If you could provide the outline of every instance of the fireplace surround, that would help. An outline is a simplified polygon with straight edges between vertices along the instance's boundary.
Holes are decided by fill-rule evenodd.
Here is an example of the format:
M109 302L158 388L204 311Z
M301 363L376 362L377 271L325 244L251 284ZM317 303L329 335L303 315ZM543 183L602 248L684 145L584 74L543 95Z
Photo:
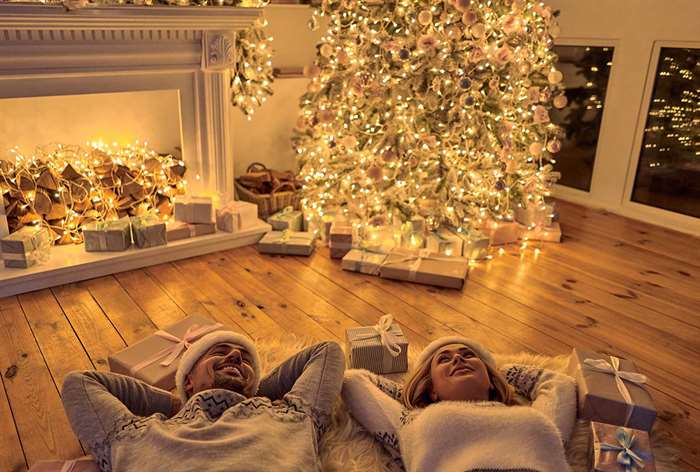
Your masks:
M234 198L234 160L231 131L230 68L235 59L235 39L237 32L252 25L261 14L261 9L221 7L179 7L103 6L67 11L63 6L14 3L1 3L0 8L0 120L3 119L1 99L12 98L174 90L178 96L182 157L188 169L189 188L194 193L209 194L224 202ZM48 262L26 269L0 269L0 296L5 296L253 243L270 228L265 222L259 221L250 228L237 234L223 233L178 241L164 246L140 250L132 249L122 253L86 253L82 246L55 246ZM3 156L13 143L1 143Z

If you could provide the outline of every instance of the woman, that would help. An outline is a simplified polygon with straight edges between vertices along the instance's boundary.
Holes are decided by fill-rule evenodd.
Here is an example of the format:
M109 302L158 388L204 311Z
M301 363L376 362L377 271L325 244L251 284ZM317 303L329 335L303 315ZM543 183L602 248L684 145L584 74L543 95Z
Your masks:
M574 380L567 376L538 368L516 365L504 366L500 373L491 354L478 343L462 337L445 337L432 342L419 356L417 367L405 384L402 393L400 385L363 370L346 370L342 394L351 414L386 447L397 466L404 465L409 472L435 471L440 472L483 470L508 470L550 472L568 471L563 444L570 436L576 417L576 397ZM530 406L518 406L512 389L533 402Z

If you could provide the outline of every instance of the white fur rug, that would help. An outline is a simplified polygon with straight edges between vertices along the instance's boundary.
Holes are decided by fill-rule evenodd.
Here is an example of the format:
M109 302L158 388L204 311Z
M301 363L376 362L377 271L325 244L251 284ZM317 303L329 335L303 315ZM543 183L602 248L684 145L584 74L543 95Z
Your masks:
M385 466L388 457L370 435L366 434L361 427L348 413L340 399L335 412L333 425L325 436L321 445L321 458L324 472L342 472L389 471ZM311 341L295 338L291 336L285 339L272 338L258 341L257 345L261 360L263 373L271 370L274 366L304 347L311 345ZM567 449L567 456L574 472L588 471L589 445L588 421L579 420ZM510 362L534 365L557 371L564 372L568 363L568 356L548 357L524 353L516 355L494 355L498 363ZM657 471L670 471L677 470L677 453L670 443L669 438L652 431L652 441ZM409 349L409 368L412 366L420 350L412 345ZM396 381L402 381L404 374L388 376Z

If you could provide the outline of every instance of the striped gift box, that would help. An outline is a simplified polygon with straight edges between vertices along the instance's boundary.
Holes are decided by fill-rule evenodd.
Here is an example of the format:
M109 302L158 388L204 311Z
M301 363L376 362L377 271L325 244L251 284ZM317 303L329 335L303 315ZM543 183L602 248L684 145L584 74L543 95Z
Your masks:
M388 331L398 338L398 344L402 350L397 357L392 356L388 348L382 345L381 338L373 326L346 329L346 334L350 368L366 369L378 374L385 374L406 372L408 368L408 360L407 356L408 341L398 324L392 323Z

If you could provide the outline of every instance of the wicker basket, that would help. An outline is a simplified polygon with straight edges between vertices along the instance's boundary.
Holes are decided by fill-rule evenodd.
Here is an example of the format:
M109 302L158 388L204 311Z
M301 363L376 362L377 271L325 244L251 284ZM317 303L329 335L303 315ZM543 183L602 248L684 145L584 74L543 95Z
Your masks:
M283 209L288 206L292 206L296 210L300 210L300 196L292 182L283 182L273 189L271 193L265 194L258 194L248 189L239 183L238 179L236 179L235 186L238 199L256 204L258 207L258 217L266 221L269 216ZM263 164L257 163L253 163L248 167L247 172L268 170Z

